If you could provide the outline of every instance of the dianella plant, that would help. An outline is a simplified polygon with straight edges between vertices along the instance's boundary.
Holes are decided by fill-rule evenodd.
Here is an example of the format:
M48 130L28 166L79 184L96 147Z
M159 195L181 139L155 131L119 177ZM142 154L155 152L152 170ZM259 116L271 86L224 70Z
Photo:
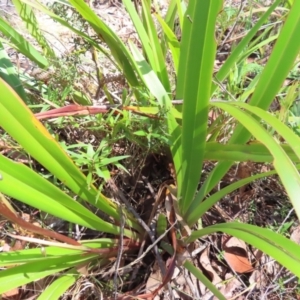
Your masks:
M48 238L42 239L26 237L25 241L39 246L0 254L0 294L53 274L59 274L38 299L49 299L50 295L57 299L82 276L97 263L104 267L118 256L121 238L123 253L137 254L148 233L136 214L127 207L104 196L98 186L87 182L86 176L74 163L66 152L29 108L30 100L3 45L9 43L41 68L48 68L55 57L55 53L40 31L34 15L34 9L48 15L77 34L97 52L106 55L123 75L133 95L131 99L141 113L157 116L167 132L167 138L175 168L176 179L173 184L165 184L161 189L169 208L168 216L158 216L158 232L170 231L170 240L160 242L158 246L168 252L172 263L164 270L161 288L171 279L176 265L186 268L220 299L226 299L222 294L193 263L186 250L202 237L220 232L240 239L269 255L294 274L300 277L300 246L283 236L268 229L235 221L202 227L201 219L209 209L228 194L255 180L277 174L294 208L296 215L300 217L300 179L297 162L300 158L300 138L286 125L268 111L294 64L300 51L300 0L294 0L286 7L278 33L265 42L273 42L272 51L264 67L257 73L249 86L239 92L239 96L230 95L220 92L221 87L232 81L232 74L256 48L262 34L260 30L281 2L277 0L265 10L235 46L220 68L215 72L214 67L217 51L217 23L224 4L222 0L185 1L171 0L166 15L161 15L151 0L142 0L139 11L131 0L122 0L138 34L140 47L131 41L126 44L93 11L83 0L62 1L63 4L77 11L93 30L102 43L81 31L37 1L27 0L12 0L29 32L43 50L39 51L2 18L0 18L0 117L1 134L8 134L33 158L59 181L60 185L55 185L29 166L0 154L0 169L1 215L21 229ZM108 234L110 238L77 241L71 238L24 221L9 204L5 196L18 200L39 210L71 223ZM234 164L243 161L271 163L273 167L271 171L244 178L218 190L214 189ZM224 131L218 120L224 114L233 119L224 139ZM206 177L202 177L204 165L208 161L216 162ZM85 97L78 95L80 104L88 106L91 102ZM180 28L181 36L176 35L174 28L175 20ZM154 296L158 290L150 293L137 296L143 298ZM211 111L218 111L218 116L210 121ZM87 207L94 207L102 213L96 215ZM219 137L222 132L223 138L221 143Z

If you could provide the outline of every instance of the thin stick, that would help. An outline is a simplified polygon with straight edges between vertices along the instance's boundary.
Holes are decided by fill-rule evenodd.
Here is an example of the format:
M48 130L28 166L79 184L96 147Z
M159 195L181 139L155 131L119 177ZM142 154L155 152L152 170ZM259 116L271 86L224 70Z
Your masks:
M177 221L175 221L175 223L168 228L163 234L156 239L156 241L149 246L148 247L139 257L124 267L118 269L118 271L123 270L138 263L141 259L145 257L147 253L151 251L168 233L171 229L172 228L177 224Z
M230 31L228 33L221 44L221 46L225 46L224 45L228 40L232 34L236 27L241 13L242 13L242 11L246 3L243 3L243 0L242 0L240 4L240 5L236 18L236 20Z
M155 243L155 238L153 233L147 225L141 218L139 215L130 204L127 200L123 193L117 187L112 179L111 178L108 182L108 183L116 197L120 199L125 205L128 210L132 213L140 224L145 230L148 234L153 244ZM155 245L154 249L153 249L159 265L162 274L165 274L165 267L163 263L163 261L158 251L157 245Z
M115 272L113 281L114 283L114 299L117 300L118 296L118 271L120 264L122 256L123 250L123 243L124 231L125 221L125 217L123 213L122 206L119 206L120 214L121 212L120 225L120 230L119 247L117 257L115 264Z

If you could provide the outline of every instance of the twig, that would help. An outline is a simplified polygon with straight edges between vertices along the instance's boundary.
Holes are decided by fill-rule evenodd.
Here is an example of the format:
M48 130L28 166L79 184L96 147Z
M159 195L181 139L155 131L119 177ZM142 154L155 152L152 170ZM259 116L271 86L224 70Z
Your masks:
M235 29L238 23L239 19L239 17L242 11L244 6L245 6L246 2L244 3L243 4L243 0L241 0L241 2L236 18L236 20L230 31L228 33L221 44L221 47L224 46L224 45L230 37Z
M279 233L283 226L287 221L292 213L294 212L294 208L292 208L288 213L287 215L280 226L277 231L277 233Z
M138 253L137 259L139 259L141 256L143 252L145 246L146 240L146 234L148 233L145 233L143 237L142 243ZM136 276L138 271L138 268L137 268L135 269L134 269L131 275L130 282L133 282L133 280ZM139 178L141 174L142 170L142 168L140 168L140 171L137 178ZM155 198L155 194L150 190L151 193L153 197L154 200ZM151 227L151 226L149 227L152 232L154 232ZM145 177L143 176L142 175L142 179L145 180ZM135 184L133 191L135 190L136 186ZM149 222L150 222L149 220L147 225L149 226ZM152 218L148 219L151 220L151 219ZM148 187L149 189L149 186Z
M177 221L172 225L160 236L156 239L156 241L149 246L148 247L139 257L124 267L123 267L117 270L119 271L125 269L128 267L133 266L135 264L136 264L145 257L147 253L151 251L168 233L171 229L172 228L177 224Z
M99 65L98 61L98 57L97 52L94 46L92 48L92 58L95 64L97 76L98 85L96 93L94 97L94 99L96 99L98 101L101 95L102 84L104 77L101 71L101 67Z
M123 193L117 187L112 179L111 178L108 182L108 183L116 197L120 199L125 205L128 210L133 214L139 223L145 230L148 234L153 244L155 243L155 238L153 233L148 226L141 218L139 215L130 204L127 200ZM155 245L153 249L159 265L162 274L165 274L165 268L161 257L158 251L157 245Z
M120 214L121 214L120 223L120 230L119 247L117 257L115 264L115 272L113 281L114 283L114 299L117 300L118 295L118 271L120 264L123 251L123 243L124 231L125 221L125 217L123 213L122 206L119 206Z

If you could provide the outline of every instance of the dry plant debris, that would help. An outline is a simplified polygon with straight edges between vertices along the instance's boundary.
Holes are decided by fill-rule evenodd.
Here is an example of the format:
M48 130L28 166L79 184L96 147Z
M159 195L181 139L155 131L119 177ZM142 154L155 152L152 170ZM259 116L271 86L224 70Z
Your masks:
M241 240L223 235L218 235L200 241L206 247L190 258L194 263L217 288L218 286L227 299L282 299L279 283L272 283L279 278L291 278L290 274L267 256L260 253L255 249L251 249ZM238 219L263 226L284 225L284 217L280 213L283 209L289 210L284 192L276 177L242 187L213 208L204 218L204 223L211 224L222 221L229 221ZM166 180L172 180L173 175L169 168L171 163L165 155L149 154L144 156L140 148L128 144L120 151L132 155L135 159L125 161L131 174L118 172L115 177L115 181L121 191L129 198L133 199L132 204L142 219L147 219L147 215L153 206L161 185ZM168 290L161 289L154 299L215 299L205 286L191 274L179 267L175 267L170 286ZM131 21L124 12L124 8L120 4L103 6L102 0L90 4L106 23L125 41L129 39L138 41ZM155 291L165 277L157 262L148 267L146 263L154 260L151 253L140 264L129 270L139 272L140 281L135 286L136 290L145 288L146 293ZM221 184L226 185L236 180L248 177L255 173L265 170L269 166L251 163L240 163L228 173ZM106 61L102 61L106 85L110 81L116 81L120 84L112 87L118 92L118 88L122 87L122 81L119 74L110 76L112 66ZM229 53L231 44L243 35L242 28L237 28L233 26L226 39L227 51ZM0 141L0 152L6 154L14 150L15 160L26 160L18 151L4 141ZM107 281L111 280L113 273L128 262L124 261L131 258L122 258L117 265L99 275ZM88 291L96 286L88 280L77 281L78 294L88 297L84 290ZM299 226L286 230L293 241L300 243L300 231ZM25 295L19 289L15 289L2 296L8 299L19 299ZM299 292L293 290L296 281L290 281L290 294L282 297L300 299ZM58 39L65 44L62 53L72 45L67 45L67 33L58 31ZM19 243L9 249L8 242L3 242L2 251L17 250ZM216 61L216 68L220 67L226 56L220 54ZM159 205L157 212L165 214L169 218L165 205ZM43 281L38 281L35 288L43 290L47 284ZM31 69L18 62L14 61L23 71ZM41 19L42 26L49 27L49 20ZM43 82L48 83L48 77L55 74L48 71L47 78L43 78ZM212 122L220 116L216 113L211 115ZM73 134L77 139L84 138L74 131ZM38 73L27 73L36 78ZM100 295L102 291L97 291L92 295ZM167 234L164 239L170 242L170 238ZM83 84L84 88L91 88L90 82L88 86ZM153 188L151 192L147 181ZM32 226L27 228L33 233ZM123 286L128 286L128 282L124 282ZM164 260L171 258L165 255ZM85 234L93 235L92 231ZM85 66L85 71L91 66ZM77 299L84 299L80 295ZM0 224L3 229L5 224ZM17 217L14 222L21 218Z

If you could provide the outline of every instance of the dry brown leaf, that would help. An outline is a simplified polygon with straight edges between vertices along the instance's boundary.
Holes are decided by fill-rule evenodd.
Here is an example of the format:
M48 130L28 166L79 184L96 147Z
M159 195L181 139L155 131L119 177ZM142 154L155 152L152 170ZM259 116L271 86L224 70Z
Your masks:
M25 248L26 244L26 242L18 240L16 240L14 244L10 249L10 251L16 251L23 250Z
M264 273L260 270L254 270L254 271L251 275L249 279L249 281L250 285L254 285L255 288L260 289L261 289L267 286L268 282L268 280Z
M11 290L7 292L6 292L1 295L3 299L9 299L9 300L13 299L17 299L17 295L19 295L19 288L15 288Z
M159 267L156 261L153 267L152 271L147 281L146 286L146 293L153 292L158 288L162 281L162 275Z
M240 281L235 277L231 274L227 273L225 276L225 279L227 283L225 284L221 287L220 291L224 296L227 299L229 299L233 297L236 293L236 292L241 286L242 285ZM215 297L214 296L213 300L217 300L219 298Z
M78 274L79 273L84 276L88 276L90 274L88 269L89 263L84 263L81 265L79 265L74 268L77 270Z
M246 178L251 177L253 166L254 165L250 162L241 162L238 166L237 173L237 177L240 179L242 179Z
M298 244L300 244L300 226L298 226L295 228L294 229L290 237L290 239Z
M202 253L200 257L200 262L203 268L205 269L206 273L209 277L210 281L218 287L222 281L222 280L216 272L212 266L209 257L209 247L207 247Z
M224 257L229 266L236 272L241 274L246 273L252 272L254 270L248 258L247 249L246 245L243 241L238 239L234 237L232 237L223 242L222 247L224 251Z
M249 162L241 162L238 166L237 172L237 176L239 179L243 179L246 178L251 177L252 172L253 164ZM242 196L243 192L244 193L247 186L248 185L246 185L239 188L240 195Z

